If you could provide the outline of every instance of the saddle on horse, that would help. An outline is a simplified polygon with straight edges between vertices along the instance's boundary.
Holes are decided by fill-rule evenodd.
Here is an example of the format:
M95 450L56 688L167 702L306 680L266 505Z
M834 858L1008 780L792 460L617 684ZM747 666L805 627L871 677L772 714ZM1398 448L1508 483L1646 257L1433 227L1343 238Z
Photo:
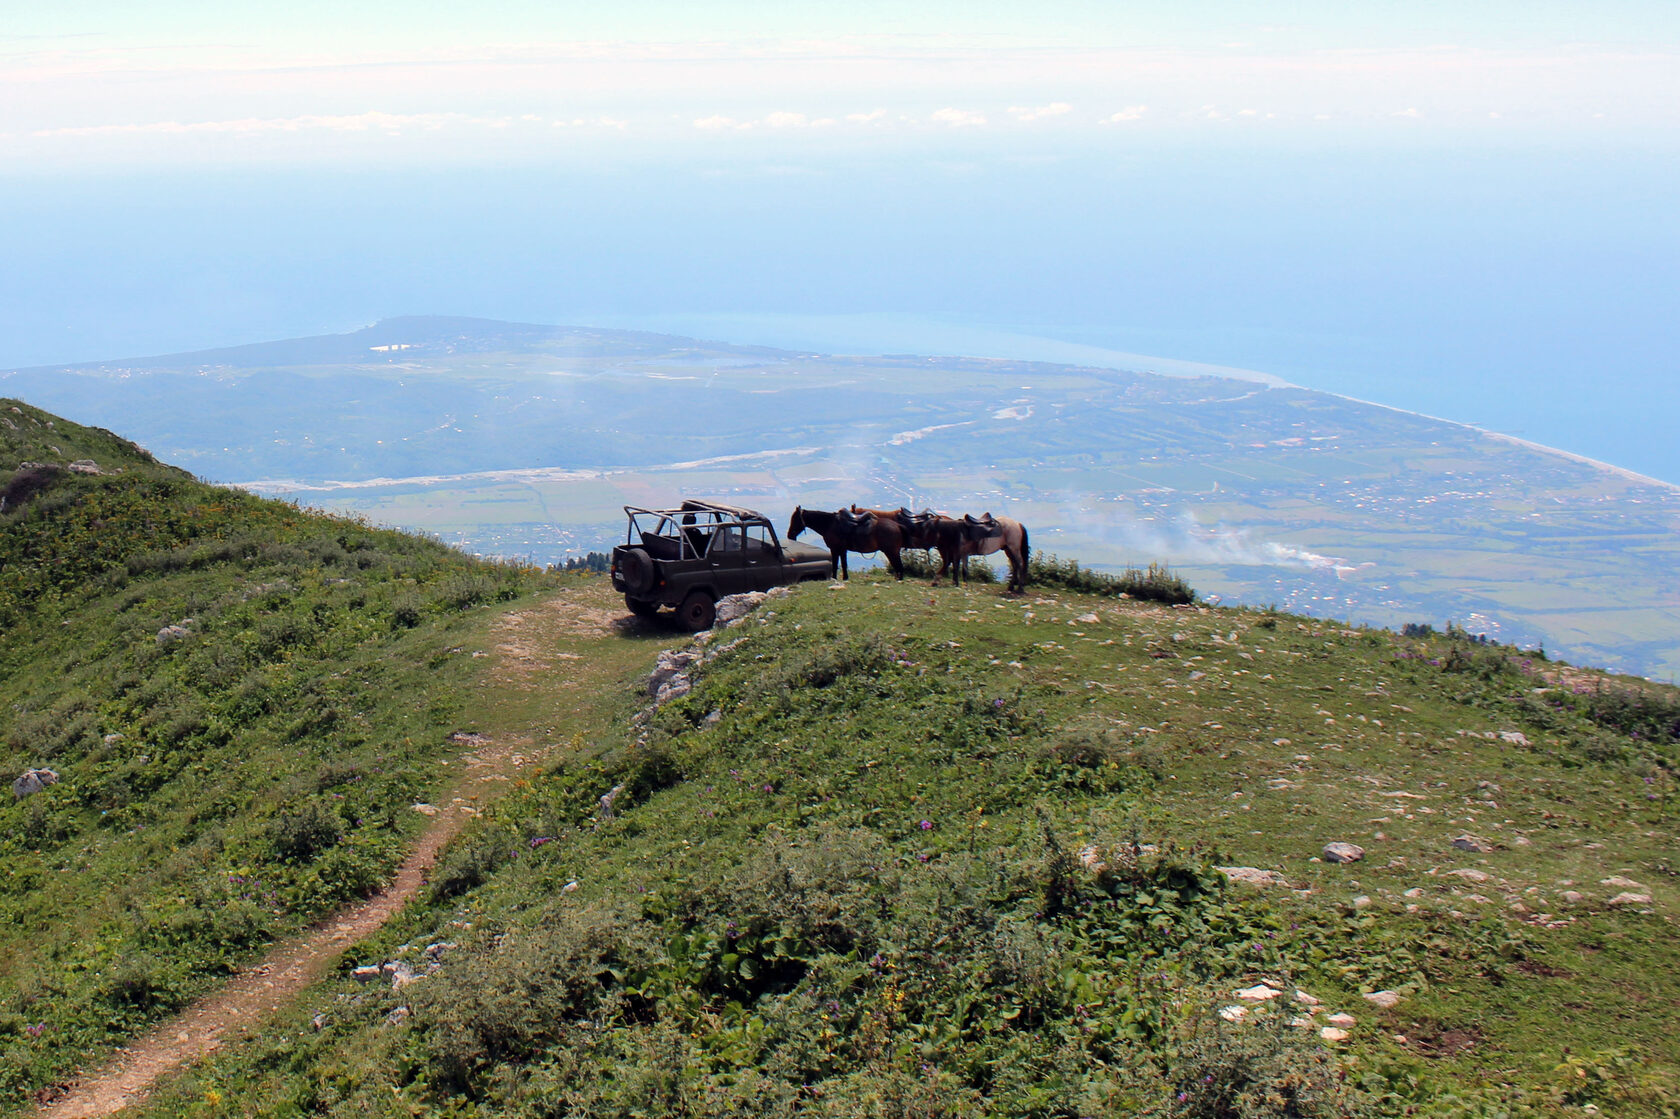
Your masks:
M1004 526L996 520L991 513L987 512L980 518L965 514L962 520L962 528L964 539L975 542L1002 537L1004 533Z
M903 529L911 531L924 527L938 518L939 514L932 510L924 510L919 513L913 513L906 507L901 507L894 513L894 518Z
M867 542L872 535L876 524L875 514L867 512L856 513L843 509L835 514L835 530L841 541L848 545Z

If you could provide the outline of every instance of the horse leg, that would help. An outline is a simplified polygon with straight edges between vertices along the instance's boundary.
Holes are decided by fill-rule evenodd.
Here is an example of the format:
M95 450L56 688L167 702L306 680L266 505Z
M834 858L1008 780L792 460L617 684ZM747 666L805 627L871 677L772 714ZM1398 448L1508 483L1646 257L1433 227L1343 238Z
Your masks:
M884 546L882 550L886 556L891 570L899 581L904 580L904 571L901 560L901 549L896 546Z
M941 580L952 567L953 559L952 553L948 553L943 545L934 545L939 555L941 563L932 580L932 586L938 586Z

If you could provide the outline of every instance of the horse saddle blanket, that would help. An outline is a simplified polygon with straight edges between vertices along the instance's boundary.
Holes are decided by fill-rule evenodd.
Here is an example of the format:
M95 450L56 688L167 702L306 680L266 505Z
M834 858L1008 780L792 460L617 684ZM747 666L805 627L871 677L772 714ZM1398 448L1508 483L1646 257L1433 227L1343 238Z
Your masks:
M962 524L964 538L971 541L981 541L1001 537L1004 532L1003 525L995 520L989 512L979 519L970 515L965 515Z
M850 543L866 539L873 533L876 523L875 514L866 512L853 514L849 511L843 510L836 513L835 528L842 541Z

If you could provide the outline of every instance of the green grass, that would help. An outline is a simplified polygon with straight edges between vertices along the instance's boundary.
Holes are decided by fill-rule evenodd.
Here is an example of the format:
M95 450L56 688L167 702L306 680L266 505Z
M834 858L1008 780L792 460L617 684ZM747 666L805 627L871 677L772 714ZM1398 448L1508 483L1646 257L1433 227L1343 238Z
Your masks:
M624 720L652 650L614 636L576 641L623 666L622 684L585 706L545 711L549 732L575 737L567 760L500 801L455 850L437 888L342 965L403 958L425 972L425 946L444 943L435 972L400 992L333 979L264 1032L172 1082L151 1114L208 1114L229 1099L251 1114L655 1115L1578 1114L1585 1103L1619 1114L1662 1114L1680 1105L1680 1072L1668 1041L1680 1026L1673 743L1620 734L1616 718L1542 675L1552 667L1501 648L1346 629L1279 613L1153 606L1044 589L1013 600L994 587L934 590L872 576L840 590L805 587L723 634L693 693L634 723ZM1300 1005L1226 1022L1215 1011L1260 980L1358 1018L1341 1046L1286 1023ZM1213 867L1234 864L1280 870L1297 889L1232 886ZM1610 907L1616 874L1641 882L1654 904ZM1347 867L1318 861L1328 840L1359 842L1368 856ZM610 607L610 592L585 579L569 592ZM1403 996L1386 1011L1361 996L1381 989ZM599 819L597 798L620 785L613 816ZM1482 854L1451 845L1466 832L1488 841Z
M431 759L454 751L446 736L470 724L471 650L494 613L484 607L516 599L539 581L528 572L479 564L429 541L202 485L107 434L79 427L9 402L0 402L0 461L95 459L104 475L53 474L49 488L0 516L0 772L9 778L29 767L52 767L61 781L25 800L0 800L0 1099L16 1102L208 989L267 942L374 888L402 857L422 820L407 807L443 782Z

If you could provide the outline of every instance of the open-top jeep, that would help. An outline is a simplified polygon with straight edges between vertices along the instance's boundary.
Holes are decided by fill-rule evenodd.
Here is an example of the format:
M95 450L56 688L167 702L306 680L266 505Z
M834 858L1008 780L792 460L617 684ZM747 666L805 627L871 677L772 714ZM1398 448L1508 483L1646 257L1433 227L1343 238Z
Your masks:
M661 606L675 606L680 624L694 632L712 627L716 601L725 596L809 580L829 579L833 564L827 550L795 541L781 542L769 520L758 512L692 499L673 510L653 510L625 505L628 522L626 543L613 549L611 572L614 588L622 592L630 611L651 618Z

